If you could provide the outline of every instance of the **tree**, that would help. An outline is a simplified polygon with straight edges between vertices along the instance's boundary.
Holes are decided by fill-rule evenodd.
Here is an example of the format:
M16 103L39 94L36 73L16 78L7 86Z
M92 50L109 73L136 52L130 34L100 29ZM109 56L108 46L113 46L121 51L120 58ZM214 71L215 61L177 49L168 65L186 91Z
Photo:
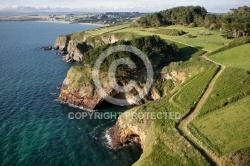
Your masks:
M188 7L180 6L182 7L178 7L161 11L161 12L151 14L142 18L138 20L138 22L141 26L142 27L155 27L163 25L171 25L175 24L188 25L191 23L195 22L198 26L202 26L203 25L203 21L207 13L206 9L202 7L198 6L186 6Z

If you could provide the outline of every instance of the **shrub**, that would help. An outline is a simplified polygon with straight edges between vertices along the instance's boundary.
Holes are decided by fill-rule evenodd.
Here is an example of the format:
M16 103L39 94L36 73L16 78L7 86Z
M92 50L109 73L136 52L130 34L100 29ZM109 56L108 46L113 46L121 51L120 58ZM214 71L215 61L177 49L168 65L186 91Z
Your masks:
M185 34L187 33L181 30L171 29L161 29L153 31L154 33L166 35L173 36L180 36Z
M193 38L193 35L192 34L188 34L184 36L187 38Z
M195 23L191 23L187 26L190 28L198 27L197 26L197 24Z
M206 32L202 31L198 33L201 35L208 36L213 34L209 32L208 32Z

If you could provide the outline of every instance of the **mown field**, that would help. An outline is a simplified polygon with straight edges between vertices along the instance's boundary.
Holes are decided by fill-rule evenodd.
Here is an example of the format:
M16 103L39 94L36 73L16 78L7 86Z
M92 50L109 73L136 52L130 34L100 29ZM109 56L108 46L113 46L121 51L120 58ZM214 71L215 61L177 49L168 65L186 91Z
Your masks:
M223 47L228 44L231 40L226 39L221 36L221 32L217 31L212 31L207 29L203 27L187 28L189 27L175 25L173 26L162 27L152 28L133 28L129 27L115 31L118 32L132 32L136 33L140 35L158 35L163 38L169 40L185 44L190 46L209 51L213 51L222 47ZM179 36L163 35L165 34L159 33L155 33L158 31L163 30L166 29L172 29L184 31L186 34ZM187 36L188 34L192 36L191 38ZM203 35L206 34L208 35Z
M191 108L193 108L200 98L202 94L207 86L209 82L213 77L218 69L217 66L210 65L212 66L209 68L203 69L205 70L201 72L186 85L174 96L173 100L185 109L188 110Z
M94 36L98 35L107 34L117 33L124 32L120 34L122 34L126 35L126 33L132 33L136 36L142 36L157 35L164 39L194 47L208 51L213 51L223 47L232 41L224 38L221 36L221 32L217 31L213 31L202 27L189 28L185 26L180 26L176 25L164 27L148 28L141 28L133 27L132 28L130 24L121 24L121 25L102 27L93 30L85 31L87 32ZM176 32L170 32L174 30ZM168 33L165 32L168 31Z
M220 76L215 84L215 85L211 93L206 100L201 109L199 116L200 117L210 112L216 111L216 109L218 109L238 100L250 94L250 74L248 71L241 69L227 67Z
M248 53L249 44L245 44L210 56L209 58L226 66L226 68L216 82L212 91L203 105L197 118L188 126L191 131L203 144L214 152L219 156L223 156L235 151L250 147L250 132L249 128L250 120L250 74L249 69L250 63Z
M87 31L88 32L92 34L93 35L99 35L103 34L117 31L123 29L130 27L130 25L128 24L120 24L122 25L108 26L106 28L106 26L91 30Z
M213 60L223 64L227 66L238 68L241 68L246 70L250 70L250 63L249 65L250 60L250 56L249 52L250 48L250 44L246 44L244 45L227 50L211 56L209 57Z
M250 118L250 96L248 96L213 112L197 119L193 121L192 126L190 128L193 133L197 137L209 147L214 150L217 154L221 156L233 151L239 150L246 147L250 147L250 130L249 126Z

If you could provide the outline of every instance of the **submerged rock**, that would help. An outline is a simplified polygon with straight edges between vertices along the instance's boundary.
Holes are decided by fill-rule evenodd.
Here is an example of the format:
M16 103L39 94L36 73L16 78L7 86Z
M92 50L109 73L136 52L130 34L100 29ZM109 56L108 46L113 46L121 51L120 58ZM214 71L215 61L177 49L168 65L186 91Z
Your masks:
M60 54L65 55L69 53L67 51L59 50L58 49L57 54Z
M54 48L50 45L46 46L44 46L40 48L44 50L46 50L44 51L51 50Z

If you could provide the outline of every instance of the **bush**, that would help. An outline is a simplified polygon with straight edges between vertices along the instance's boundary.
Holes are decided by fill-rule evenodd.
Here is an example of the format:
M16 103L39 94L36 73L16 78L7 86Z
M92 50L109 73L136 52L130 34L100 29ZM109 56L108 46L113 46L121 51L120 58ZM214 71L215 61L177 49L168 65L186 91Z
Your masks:
M209 32L205 32L203 31L198 33L200 34L198 35L201 35L208 36L213 34Z
M193 35L192 34L188 34L184 36L187 38L193 38Z
M197 24L195 23L191 23L187 26L190 28L198 27L197 26Z
M154 33L166 35L173 36L180 36L185 34L187 33L181 30L171 29L159 29L161 30L157 30L153 31Z

